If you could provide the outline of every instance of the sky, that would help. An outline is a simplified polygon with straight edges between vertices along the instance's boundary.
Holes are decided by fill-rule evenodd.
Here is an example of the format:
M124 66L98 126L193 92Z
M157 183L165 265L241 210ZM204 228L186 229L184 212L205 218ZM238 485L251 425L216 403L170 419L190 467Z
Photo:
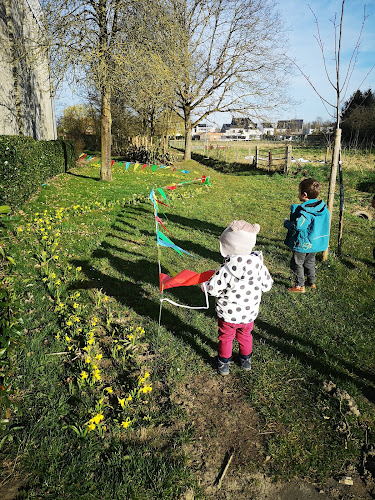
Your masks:
M270 117L270 120L303 119L304 123L313 121L319 118L323 120L331 120L332 108L323 105L321 100L302 74L300 70L308 77L320 95L335 105L335 92L329 82L325 72L321 51L315 37L317 36L317 27L312 10L315 14L324 46L325 59L329 75L335 84L336 79L334 59L335 33L332 21L336 15L339 24L342 0L280 0L278 6L287 31L289 42L288 57L298 65L299 69L291 62L290 73L286 76L290 82L289 93L294 102L287 108ZM367 0L367 4L362 0L346 0L344 12L340 77L343 81L361 29L365 4L367 17L362 34L358 57L343 100L346 101L358 88L363 91L371 88L375 93L375 68L366 76L375 64L375 0ZM55 99L56 115L60 115L65 107L82 102L82 97L65 86ZM213 114L210 123L217 125L231 122L230 113Z

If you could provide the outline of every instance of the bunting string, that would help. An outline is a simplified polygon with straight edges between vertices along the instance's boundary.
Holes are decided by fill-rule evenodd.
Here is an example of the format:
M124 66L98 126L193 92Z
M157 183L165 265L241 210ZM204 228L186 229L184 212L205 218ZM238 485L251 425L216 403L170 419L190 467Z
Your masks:
M175 287L186 286L192 286L206 282L214 273L212 270L199 273L186 269L180 272L176 275L172 277L166 274L162 273L160 255L161 257L160 247L166 247L171 248L181 255L185 254L193 256L193 255L176 244L159 229L159 225L173 237L172 233L167 229L158 214L161 205L169 206L168 199L164 189L174 190L179 186L195 182L200 182L205 185L211 185L207 176L203 175L202 177L154 189L150 192L149 197L154 206L155 228L158 251L159 283L161 295L160 302L166 301L176 306L191 309L209 309L209 304L208 295L206 287L203 287L205 295L205 306L189 306L178 303L170 299L163 297L164 290ZM163 198L163 202L156 197L157 193Z

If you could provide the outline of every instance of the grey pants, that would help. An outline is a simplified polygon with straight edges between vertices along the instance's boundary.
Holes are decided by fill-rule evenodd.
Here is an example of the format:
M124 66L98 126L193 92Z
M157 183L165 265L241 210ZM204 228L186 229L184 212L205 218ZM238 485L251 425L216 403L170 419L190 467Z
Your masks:
M316 253L307 253L293 252L292 257L290 263L290 267L295 278L295 286L305 286L305 281L304 276L306 276L307 285L311 285L315 283L315 261Z

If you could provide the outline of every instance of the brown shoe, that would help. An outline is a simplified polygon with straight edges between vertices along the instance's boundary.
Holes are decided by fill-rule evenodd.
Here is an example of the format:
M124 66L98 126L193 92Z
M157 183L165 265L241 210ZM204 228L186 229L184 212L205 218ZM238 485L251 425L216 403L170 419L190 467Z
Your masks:
M310 289L315 290L316 289L316 285L314 284L310 285L307 285Z
M289 293L290 292L305 293L305 286L295 286L291 288L288 288Z

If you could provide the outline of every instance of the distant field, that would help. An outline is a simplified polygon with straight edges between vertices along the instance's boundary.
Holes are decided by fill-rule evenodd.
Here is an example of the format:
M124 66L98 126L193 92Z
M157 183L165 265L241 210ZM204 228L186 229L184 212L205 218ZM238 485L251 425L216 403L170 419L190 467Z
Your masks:
M329 165L332 155L332 149L325 146L318 146L299 144L288 142L260 141L192 141L192 152L217 161L232 163L232 162L252 164L253 158L255 154L256 147L264 165L268 165L268 152L272 151L273 163L275 166L284 162L287 144L292 147L292 155L295 160L301 159L308 160L312 163L326 161ZM352 170L370 170L374 168L375 154L367 151L351 151L344 148L342 155L343 166ZM170 146L177 149L184 150L184 140L170 141Z

